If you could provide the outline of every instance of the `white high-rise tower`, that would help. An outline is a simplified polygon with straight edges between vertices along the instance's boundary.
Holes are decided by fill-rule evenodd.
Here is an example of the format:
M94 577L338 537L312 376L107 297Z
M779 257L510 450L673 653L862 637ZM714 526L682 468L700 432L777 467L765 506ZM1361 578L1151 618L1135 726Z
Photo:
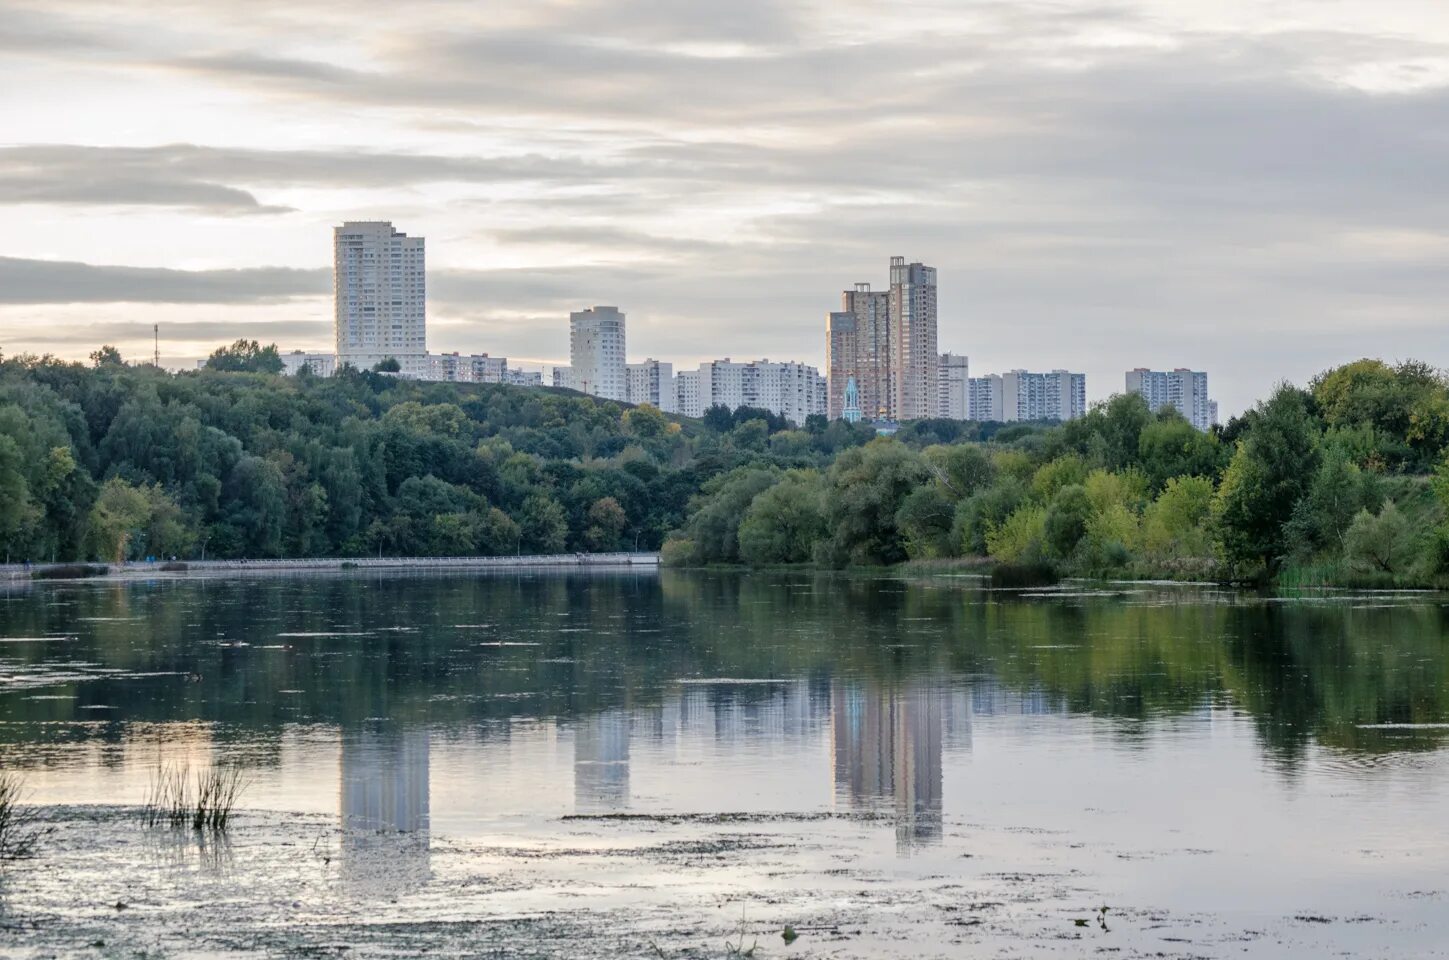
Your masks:
M398 360L404 373L422 375L426 352L426 297L424 239L396 231L389 221L356 221L334 228L334 276L336 349L339 363L345 362L364 369L390 357Z
M584 393L608 399L627 401L627 384L625 350L625 315L614 306L596 306L570 314L570 342L572 387Z

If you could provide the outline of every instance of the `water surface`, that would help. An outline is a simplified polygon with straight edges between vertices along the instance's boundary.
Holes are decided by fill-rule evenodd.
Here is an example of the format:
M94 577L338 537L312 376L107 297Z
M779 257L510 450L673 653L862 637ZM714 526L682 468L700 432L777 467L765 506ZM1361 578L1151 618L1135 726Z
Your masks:
M808 929L793 945L770 939L775 956L971 955L980 946L1030 956L1103 948L1124 956L1447 955L1449 879L1449 670L1445 608L1434 595L1336 595L1274 600L1195 587L1117 586L999 593L967 577L625 572L310 576L62 584L10 590L0 604L0 744L6 767L23 769L34 801L70 814L48 871L23 866L5 879L11 909L25 914L28 891L53 929L6 935L11 946L45 949L74 936L176 937L171 909L186 878L219 884L210 895L245 904L261 928L323 929L339 916L413 924L404 936L350 925L329 932L379 955L442 944L457 923L552 922L508 933L545 954L653 955L704 949L741 924L762 938L788 921ZM225 856L183 840L162 857L122 808L142 803L156 764L240 762L253 780ZM74 890L105 870L143 863L155 913L130 912L120 933ZM253 933L230 948L299 955L319 948L314 936ZM1076 925L1107 904L1108 924ZM260 883L275 889L264 905L250 900Z

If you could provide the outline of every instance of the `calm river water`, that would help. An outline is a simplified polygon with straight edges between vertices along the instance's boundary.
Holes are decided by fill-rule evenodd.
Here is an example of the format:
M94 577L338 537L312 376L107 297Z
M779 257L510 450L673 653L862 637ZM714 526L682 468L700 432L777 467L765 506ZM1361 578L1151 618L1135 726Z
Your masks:
M185 954L364 955L481 950L564 956L723 955L743 930L765 956L1069 956L1106 949L1113 956L1447 956L1449 947L1449 610L1436 595L1340 595L1273 599L1201 588L1127 585L1000 593L972 578L619 571L583 574L336 575L34 585L0 594L0 752L56 827L38 857L5 870L3 949L23 954L120 948ZM164 836L140 826L135 813L158 762L241 763L251 781L229 837Z

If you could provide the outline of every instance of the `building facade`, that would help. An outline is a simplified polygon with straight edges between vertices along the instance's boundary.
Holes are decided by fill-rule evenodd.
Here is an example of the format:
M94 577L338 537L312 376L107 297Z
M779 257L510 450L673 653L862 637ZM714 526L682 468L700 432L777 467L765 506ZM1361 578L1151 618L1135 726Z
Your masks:
M625 315L614 306L595 306L570 314L570 353L573 387L581 392L606 399L625 401L627 396L627 384L625 350Z
M314 376L331 377L336 373L336 355L329 353L304 352L299 350L281 354L284 375L297 375L305 365Z
M891 350L895 400L892 418L904 421L928 418L935 415L938 402L937 303L936 270L918 262L907 264L902 256L891 258L889 305L891 320Z
M999 375L992 374L987 376L968 379L968 419L980 422L1003 422L1005 418L1004 407L1003 378Z
M825 367L828 386L827 416L831 419L842 419L848 405L846 394L848 384L854 384L856 392L855 410L859 413L859 362L858 321L854 313L849 311L833 311L826 316L826 363Z
M826 315L826 373L828 388L827 414L834 419L843 416L845 385L854 379L863 417L876 422L937 417L940 404L937 341L937 308L936 269L917 262L907 264L902 256L891 258L888 290L874 291L869 283L860 283L842 293L841 309Z
M506 369L503 382L510 385L532 387L541 387L543 383L542 371L527 371L520 369Z
M440 382L485 383L503 383L507 367L507 358L491 357L487 354L475 355L464 355L454 353L430 354L426 356L427 370L421 379Z
M743 406L760 408L783 416L796 425L802 425L807 417L814 414L825 414L827 409L827 389L825 379L816 368L795 362L773 362L769 360L738 362L727 359L702 363L697 371L681 371L677 377L679 412L687 416L700 417L712 406L721 405L733 410Z
M965 420L970 419L969 410L969 364L967 356L949 353L939 355L938 374L938 387L936 416L943 419Z
M1152 412L1156 413L1165 407L1174 408L1198 430L1207 431L1217 422L1216 403L1209 398L1207 373L1181 368L1170 371L1154 371L1144 368L1137 368L1126 373L1127 392L1141 394Z
M651 358L642 362L627 364L626 400L630 403L639 404L648 403L665 413L677 413L678 409L672 363L658 361Z
M704 407L701 396L701 375L699 370L685 370L679 372L675 377L677 412L687 416L698 418L702 415Z
M1002 419L1007 422L1022 421L1067 421L1086 414L1085 375L1062 370L1055 370L1049 373L1034 373L1023 370L1013 370L1002 376Z
M397 359L404 375L424 376L426 349L426 296L424 239L399 232L387 221L349 221L334 229L334 322L337 360L365 370L390 357Z

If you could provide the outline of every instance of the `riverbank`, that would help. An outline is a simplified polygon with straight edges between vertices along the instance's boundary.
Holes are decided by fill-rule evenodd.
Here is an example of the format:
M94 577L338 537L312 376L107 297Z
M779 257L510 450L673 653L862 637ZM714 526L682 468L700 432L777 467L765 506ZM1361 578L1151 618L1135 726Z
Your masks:
M327 571L365 569L496 569L602 567L632 567L655 568L659 567L659 554L647 552L621 552L469 557L373 557L266 559L148 562L101 565L55 564L36 565L14 564L0 566L0 580L87 579L97 577L124 578L300 571ZM105 572L78 570L73 576L66 576L70 569L94 565Z

